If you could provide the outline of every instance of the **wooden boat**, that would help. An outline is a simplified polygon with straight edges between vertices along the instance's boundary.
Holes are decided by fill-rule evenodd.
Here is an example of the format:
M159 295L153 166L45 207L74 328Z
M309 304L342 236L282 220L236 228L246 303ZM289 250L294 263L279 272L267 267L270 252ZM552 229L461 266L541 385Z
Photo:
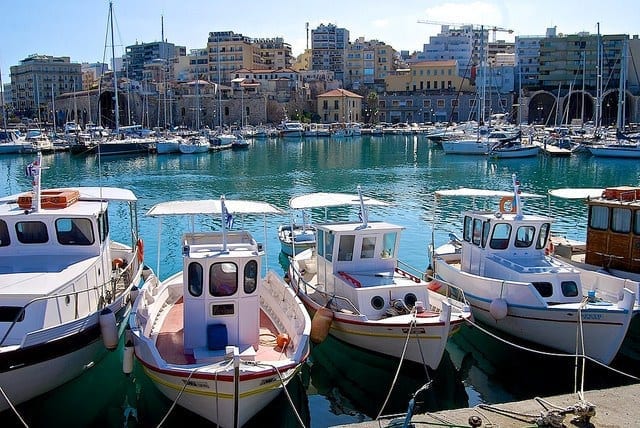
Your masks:
M177 244L182 250L184 270L145 288L136 301L130 323L137 358L150 378L161 392L179 405L223 427L240 427L277 396L297 372L309 355L310 318L303 305L283 279L271 271L261 279L261 261L264 250L247 231L227 231L230 215L273 214L282 212L268 203L250 201L208 200L167 202L155 205L146 215L157 217L220 213L221 217L221 232L187 232Z
M33 191L0 198L0 387L12 406L17 405L52 390L82 374L117 346L130 305L144 281L154 277L151 270L143 266L143 243L139 237L135 213L136 197L130 190L116 188L88 187L44 190L40 188L42 159L40 155L38 161L28 164L27 171L34 181ZM130 221L123 224L123 232L130 240L121 243L110 240L115 228L110 222L108 214L112 204L124 203L129 205ZM7 399L0 399L0 411L10 408Z
M403 227L384 222L368 222L366 209L367 205L388 205L381 201L364 197L359 190L359 195L336 193L315 193L292 199L291 206L295 208L325 207L356 204L360 206L361 222L317 223L317 246L293 256L288 275L292 286L309 311L314 314L312 336L314 341L321 341L327 334L365 350L415 362L434 368L440 363L449 337L471 316L464 302L454 300L429 290L425 281L401 266L398 257L400 238Z
M606 364L615 357L624 339L633 315L638 292L638 283L591 271L581 270L570 264L548 255L552 218L523 213L519 183L513 175L513 193L484 191L477 189L460 189L437 191L436 196L473 196L484 195L501 197L500 209L491 211L474 210L463 212L463 236L455 245L447 244L442 248L435 249L431 255L435 280L430 286L435 289L443 284L452 284L462 289L471 306L475 320L516 337L567 353L584 355Z

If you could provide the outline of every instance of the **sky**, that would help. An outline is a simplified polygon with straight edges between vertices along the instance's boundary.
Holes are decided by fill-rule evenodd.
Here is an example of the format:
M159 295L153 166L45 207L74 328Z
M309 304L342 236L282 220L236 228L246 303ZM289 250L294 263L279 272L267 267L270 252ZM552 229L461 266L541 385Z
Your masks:
M235 2L215 0L113 0L114 20L114 41L116 56L122 56L126 46L162 40L161 22L164 18L164 36L167 41L190 49L205 48L210 31L233 31L252 38L281 37L292 46L294 56L302 53L307 45L306 23L309 23L309 33L320 24L332 24L348 30L352 41L358 38L383 41L397 50L419 51L440 29L440 24L471 24L490 28L495 27L513 32L497 31L496 39L512 41L515 36L544 35L547 28L556 26L558 33L573 34L583 31L596 34L599 22L601 34L640 34L640 11L635 0L450 0L446 1L394 0L248 0ZM109 0L3 0L0 15L0 70L3 84L10 81L9 69L31 54L69 56L72 62L110 62L111 41L106 42ZM439 24L423 23L417 21L431 21Z

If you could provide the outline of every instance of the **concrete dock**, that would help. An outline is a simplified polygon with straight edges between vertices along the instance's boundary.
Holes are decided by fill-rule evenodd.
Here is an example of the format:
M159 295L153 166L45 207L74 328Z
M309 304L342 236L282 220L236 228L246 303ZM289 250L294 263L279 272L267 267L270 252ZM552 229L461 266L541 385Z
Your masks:
M480 405L473 408L466 408L414 415L410 422L415 426L486 427L514 428L542 426L557 427L640 427L640 384L598 390L586 391L583 396L585 401L581 403L577 394L567 394L543 398L539 401L534 399L493 405ZM389 427L391 420L400 422L395 427L402 427L403 417L399 416L395 418L383 419L339 426L353 428L378 428ZM588 402L592 407L580 405ZM583 417L574 421L579 416Z

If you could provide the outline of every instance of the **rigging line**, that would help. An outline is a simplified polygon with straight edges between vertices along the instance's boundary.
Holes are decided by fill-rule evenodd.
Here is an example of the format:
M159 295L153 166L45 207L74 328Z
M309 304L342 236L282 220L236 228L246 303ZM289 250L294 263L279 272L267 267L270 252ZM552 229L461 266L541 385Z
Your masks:
M405 340L402 353L400 357L400 361L393 380L387 395L383 404L378 414L375 419L379 419L390 398L392 392L399 375L405 355L410 336L413 329L417 322L415 308L413 312L413 317L408 329L407 336Z
M542 351L526 347L509 341L496 335L474 322L467 318L465 321L474 327L493 338L518 349L546 356L565 357L574 357L576 356L571 354ZM613 372L627 377L640 382L640 378L607 365L587 355L580 355L579 357L592 362Z
M248 364L254 363L257 366L266 366L271 368L275 370L283 387L284 392L291 407L301 427L305 428L305 425L298 411L297 410L295 405L287 389L287 385L286 385L278 368L274 365L268 363L262 362L252 363L254 362L245 362ZM283 351L284 353L284 348Z
M3 388L0 386L0 392L12 410L16 416L25 427L28 427L28 425L8 397L5 392Z

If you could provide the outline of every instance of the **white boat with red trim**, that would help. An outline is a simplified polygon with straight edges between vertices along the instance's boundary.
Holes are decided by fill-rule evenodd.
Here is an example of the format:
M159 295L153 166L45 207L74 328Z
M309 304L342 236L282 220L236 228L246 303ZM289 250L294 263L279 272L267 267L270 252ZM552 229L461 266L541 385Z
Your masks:
M29 164L26 169L33 182L33 191L0 198L0 388L4 396L0 401L0 412L52 390L80 375L98 362L108 351L116 348L133 300L144 280L154 278L151 270L143 267L143 245L138 236L135 195L127 189L99 187L77 187L44 190L40 188L43 159L40 155L38 160ZM113 205L128 204L129 221L124 221L122 227L129 241L120 243L110 239L115 228L108 214Z
M309 311L313 313L312 340L319 342L328 334L351 345L382 354L412 361L435 368L439 365L449 337L471 316L464 302L452 299L429 290L419 273L411 274L408 267L401 267L398 258L400 237L403 227L384 222L368 222L367 206L389 204L362 195L359 188L359 195L336 193L315 193L294 198L290 202L291 208L314 208L347 205L359 205L362 220L354 222L316 223L317 247L299 253L292 258L288 275L292 285Z
M260 271L265 250L247 231L227 231L232 216L258 214L284 214L281 210L268 203L227 199L218 200L179 201L156 204L146 215L154 217L221 214L221 232L186 232L178 244L183 256L183 270L158 283L146 287L136 300L130 320L136 356L147 374L161 392L179 405L223 427L240 427L276 397L299 370L309 354L310 318L303 305L283 279L270 270L263 279Z

